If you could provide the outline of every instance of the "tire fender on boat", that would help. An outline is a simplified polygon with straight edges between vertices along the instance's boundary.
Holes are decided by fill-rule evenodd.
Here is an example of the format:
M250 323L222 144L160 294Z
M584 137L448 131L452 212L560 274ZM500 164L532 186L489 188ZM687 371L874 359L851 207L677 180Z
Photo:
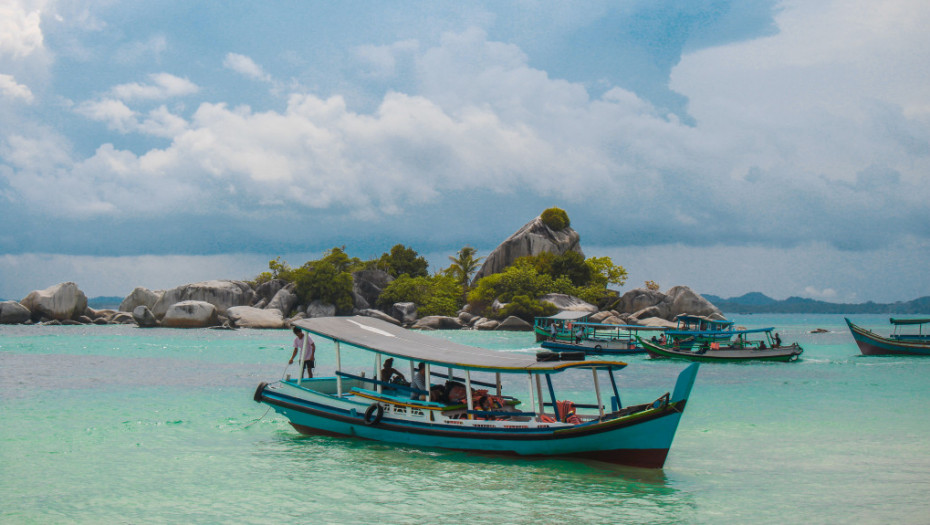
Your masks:
M259 402L263 401L262 400L264 388L265 389L269 383L265 382L261 382L258 386L255 392L253 397L254 401Z
M383 415L383 407L377 403L372 403L366 410L364 416L364 421L366 425L374 425L380 422Z

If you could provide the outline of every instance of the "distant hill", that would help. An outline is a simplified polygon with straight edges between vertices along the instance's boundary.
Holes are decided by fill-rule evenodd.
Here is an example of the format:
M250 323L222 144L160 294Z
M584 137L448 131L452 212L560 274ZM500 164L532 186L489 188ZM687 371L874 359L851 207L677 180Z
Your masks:
M798 297L790 297L784 300L776 300L758 292L751 292L738 297L726 299L710 294L703 294L704 297L724 312L744 314L759 313L815 313L838 314L926 314L930 313L930 295L906 302L884 303L867 302L855 304L845 303L833 303Z
M107 309L118 309L125 297L111 296L98 296L100 297L88 298L88 307L96 310Z

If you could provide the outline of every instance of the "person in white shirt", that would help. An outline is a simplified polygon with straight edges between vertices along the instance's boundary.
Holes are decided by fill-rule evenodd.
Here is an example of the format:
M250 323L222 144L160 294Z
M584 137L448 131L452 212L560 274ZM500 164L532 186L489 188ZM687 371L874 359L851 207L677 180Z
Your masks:
M426 391L425 367L425 363L420 362L417 367L412 379L412 388L415 389L411 394L411 399L416 399L423 400L427 399L427 395L416 392L416 390L424 391Z
M315 351L315 344L311 337L299 328L295 326L292 330L296 336L294 343L294 347L292 355L288 364L292 364L300 348L304 348L303 360L304 362L304 368L301 372L301 379L303 376L303 372L305 369L308 378L312 378L314 365Z

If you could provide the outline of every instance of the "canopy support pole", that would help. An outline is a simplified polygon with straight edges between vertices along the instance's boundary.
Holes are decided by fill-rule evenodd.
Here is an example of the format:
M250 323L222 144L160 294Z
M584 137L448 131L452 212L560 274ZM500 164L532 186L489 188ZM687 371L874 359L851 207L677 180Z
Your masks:
M502 394L501 377L501 373L497 371L496 376L496 387L497 395L499 398Z
M529 405L531 409L535 410L536 401L535 400L535 389L533 377L533 373L528 373L528 377L529 391L530 401ZM536 421L538 421L538 417L535 417Z
M429 392L431 392L431 385L430 364L426 362L424 373L424 381L425 389L428 393L426 395L426 401L432 401L431 396Z
M608 371L615 399L617 404L617 409L622 408L622 404L619 392L613 372L613 369L608 369Z
M376 368L375 379L379 382L375 384L377 386L376 390L380 395L382 392L381 378L382 360L382 356L379 352L376 355Z
M309 336L305 331L302 341L301 347L299 351L299 359L298 378L297 382L298 386L302 386L302 380L304 369L304 355L306 351L307 343Z
M338 340L335 341L336 357L336 368L337 372L336 376L337 386L337 397L341 398L343 393L342 386L341 366L341 362L340 345Z
M542 392L541 381L540 377L538 374L535 379L536 385L536 398L538 401L538 412L543 415L544 412L544 400Z
M465 372L466 389L466 393L467 407L469 412L474 411L473 401L473 397L471 387L470 371L466 369ZM468 419L474 419L474 415L470 413L468 415Z
M546 378L549 391L550 397L556 420L561 422L560 412L558 407L554 390L552 383L550 374L546 374Z
M600 391L599 386L598 374L596 368L592 368L594 386L597 402L599 413L599 415L602 419L604 416L604 409L603 405Z

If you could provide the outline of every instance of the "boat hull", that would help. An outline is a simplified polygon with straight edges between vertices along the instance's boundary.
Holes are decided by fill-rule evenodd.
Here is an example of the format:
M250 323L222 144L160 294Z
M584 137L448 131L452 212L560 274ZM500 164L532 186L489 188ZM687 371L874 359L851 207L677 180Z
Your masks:
M631 345L628 341L607 341L583 340L579 343L564 341L553 341L544 341L539 345L546 349L560 351L583 351L587 354L596 355L619 355L645 353L645 349L635 343Z
M389 406L375 422L364 415L371 404L337 397L280 383L272 386L261 384L255 394L255 400L268 405L288 420L301 433L352 437L414 446L533 457L547 456L574 457L645 468L661 468L665 462L697 372L697 365L692 365L680 374L674 393L667 404L622 417L576 425L554 424L531 425L524 422L487 422L468 420L432 421L429 412L424 410L420 420L411 420L408 414L394 417Z
M916 342L903 342L880 336L853 323L849 319L845 319L849 327L853 337L863 355L917 355L930 356L930 343Z
M709 350L704 353L692 352L688 350L678 350L653 344L645 341L641 341L651 358L675 358L698 362L729 362L762 361L788 362L797 360L803 352L802 348L796 344L774 348L760 350L756 349L732 349Z

